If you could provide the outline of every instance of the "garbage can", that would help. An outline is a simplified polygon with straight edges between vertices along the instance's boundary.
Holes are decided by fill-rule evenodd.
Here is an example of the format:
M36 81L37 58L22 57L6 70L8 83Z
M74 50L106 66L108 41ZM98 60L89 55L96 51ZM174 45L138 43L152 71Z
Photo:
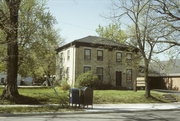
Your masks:
M91 105L93 109L93 89L92 89L88 87L85 87L81 88L81 90L80 101L84 108L86 105L88 109L88 105Z
M76 107L78 104L80 107L80 90L77 88L71 88L69 94L69 105L70 105L74 106L74 103Z

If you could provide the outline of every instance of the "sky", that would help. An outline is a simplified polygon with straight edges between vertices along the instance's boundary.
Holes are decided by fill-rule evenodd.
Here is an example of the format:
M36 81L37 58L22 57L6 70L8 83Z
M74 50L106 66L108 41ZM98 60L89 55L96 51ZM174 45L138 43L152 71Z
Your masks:
M95 30L98 28L98 25L105 26L113 22L110 20L102 16L104 16L109 17L112 12L112 0L48 0L47 6L49 9L52 15L56 18L57 22L55 26L55 28L60 30L59 33L61 37L65 40L65 43L68 43L74 40L82 38L90 35L94 36L98 36ZM124 18L120 20L122 29L126 29L126 25L130 24L130 21L125 17ZM158 55L158 58L160 58L160 60L167 60L167 57L164 55Z
M97 36L97 34L95 31L97 28L99 24L103 26L108 25L111 21L107 19L106 19L102 16L108 16L110 15L112 3L111 0L49 0L47 6L48 6L51 13L56 19L58 23L58 24L55 25L55 28L60 30L60 35L64 38L66 43L78 39L91 35L93 36Z

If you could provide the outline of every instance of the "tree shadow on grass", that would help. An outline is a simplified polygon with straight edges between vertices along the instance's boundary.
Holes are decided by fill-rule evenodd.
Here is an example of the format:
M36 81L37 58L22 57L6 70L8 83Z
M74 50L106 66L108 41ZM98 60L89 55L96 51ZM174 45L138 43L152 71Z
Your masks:
M41 104L40 101L35 98L22 95L19 95L15 100L15 104L33 104L31 105L36 104Z
M160 99L151 95L152 96L148 98L150 99L161 103L167 103L167 101Z

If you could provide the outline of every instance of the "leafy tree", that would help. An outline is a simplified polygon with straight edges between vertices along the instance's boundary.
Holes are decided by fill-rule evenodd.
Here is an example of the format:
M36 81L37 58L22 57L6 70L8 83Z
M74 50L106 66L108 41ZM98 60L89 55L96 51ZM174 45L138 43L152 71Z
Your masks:
M0 46L5 47L4 45L8 44L8 56L4 56L5 60L7 60L7 87L3 93L2 97L13 100L19 95L17 89L17 72L19 67L19 73L25 76L33 76L33 77L46 75L50 76L50 75L54 74L55 68L55 53L54 49L58 46L59 42L57 41L61 40L53 26L56 22L54 18L50 13L46 7L46 1L30 0L21 0L21 5L19 0L12 1L8 1L2 0L0 3L0 28L3 32L0 31L2 38L0 41ZM14 23L12 21L16 19L20 19ZM0 52L5 55L3 51L2 52L0 48ZM12 28L9 33L9 30L7 28ZM5 68L0 66L2 70ZM12 48L16 48L13 51ZM14 6L16 9L13 9ZM16 7L18 7L18 11L17 9ZM14 26L17 28L13 28Z
M36 0L31 0L27 1L23 1L20 11L21 11L20 30L19 39L20 49L20 60L19 65L20 67L19 72L24 76L32 76L36 78L41 77L45 75L49 76L54 74L55 72L55 52L54 50L58 45L61 40L56 30L54 30L53 25L57 22L54 18L50 13L46 7L46 2L42 1L40 2Z
M45 75L54 75L55 73L55 52L54 50L62 41L61 37L58 35L58 31L53 28L53 25L57 22L54 18L50 13L46 7L46 1L28 0L23 0L20 7L19 22L18 44L19 46L19 60L18 64L19 68L19 72L22 76L26 77L27 76L31 76L35 78L39 78ZM6 10L5 6L2 6L4 11ZM3 62L2 65L4 64Z
M4 5L6 5L8 13L6 16L5 12L1 9L0 10L0 29L4 31L6 34L6 39L7 40L3 41L7 43L7 84L3 92L2 97L2 98L7 99L14 101L17 97L19 94L17 88L17 82L18 64L18 25L19 9L21 1L19 0L15 0L11 1L7 0L0 1L0 2L4 2ZM1 4L2 6L2 3Z
M110 24L107 26L101 26L100 24L96 30L97 34L101 37L106 38L112 40L119 41L117 42L124 43L126 41L127 37L125 33L125 31L121 30L120 25L121 24L116 23L114 24Z

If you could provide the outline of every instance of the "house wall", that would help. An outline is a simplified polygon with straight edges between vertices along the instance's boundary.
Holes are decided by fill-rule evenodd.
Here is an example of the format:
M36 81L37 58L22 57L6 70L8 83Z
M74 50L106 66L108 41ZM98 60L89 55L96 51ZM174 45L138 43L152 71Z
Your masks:
M7 75L6 73L0 73L0 80L0 84L4 84L2 83L1 82L3 79L4 83L6 83ZM20 82L22 79L21 75L18 74L17 77L17 85L20 85Z
M101 48L95 48L85 47L79 46L81 47L76 48L76 55L75 66L76 64L75 72L76 78L82 73L84 72L84 66L90 66L92 71L96 72L96 68L99 67L103 67L103 83L106 84L110 84L114 86L116 86L116 71L121 71L122 73L122 87L131 88L132 88L133 84L133 80L135 80L137 76L137 72L135 68L131 65L132 66L128 66L126 63L126 53L128 52L116 50L112 50ZM91 60L84 60L84 49L91 49ZM132 81L130 82L126 81L126 69L132 69ZM122 52L122 56L123 60L122 63L120 63L116 62L116 52ZM97 61L97 50L103 50L103 61ZM134 55L133 53L132 55Z
M67 81L70 85L74 85L75 79L75 52L76 50L74 46L72 46L70 47L65 49L58 53L56 57L56 79L57 81L67 80ZM62 80L60 80L60 70L62 67L62 76L63 74ZM63 53L62 62L60 60L61 53ZM67 68L69 68L69 77L67 74ZM69 57L70 57L68 60L67 54L68 56L68 49L69 51Z

